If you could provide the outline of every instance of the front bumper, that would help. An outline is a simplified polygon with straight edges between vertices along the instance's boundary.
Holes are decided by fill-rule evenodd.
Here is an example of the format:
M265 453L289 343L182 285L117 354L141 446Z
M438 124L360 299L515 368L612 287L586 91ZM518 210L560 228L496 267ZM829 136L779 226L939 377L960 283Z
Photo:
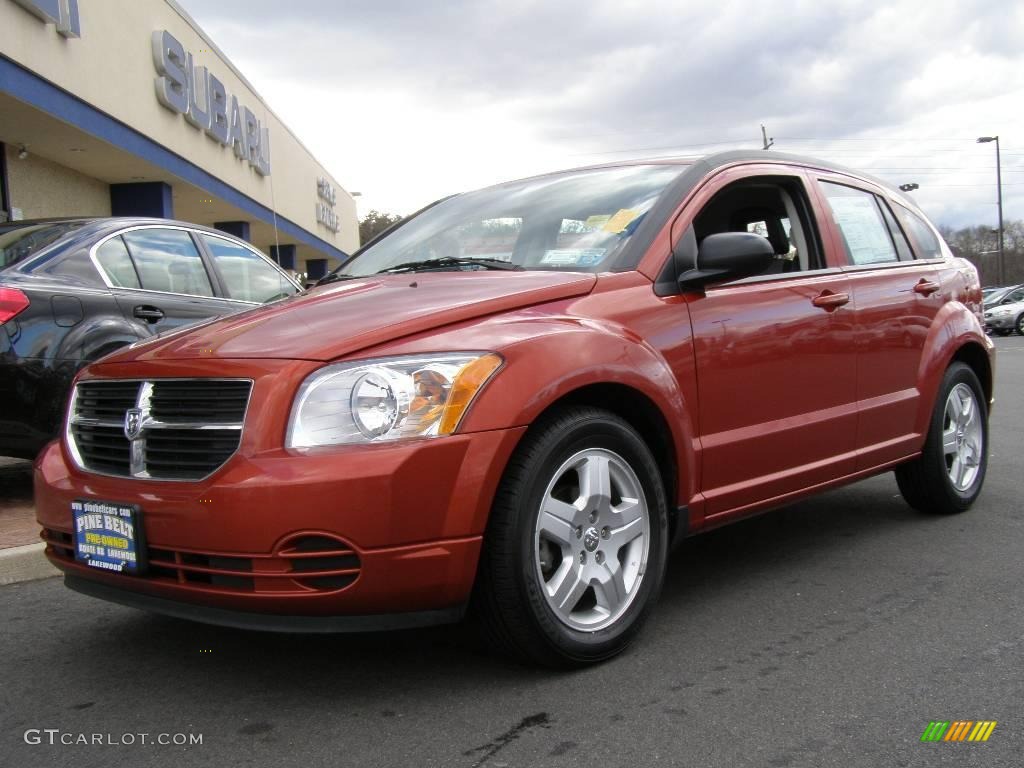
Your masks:
M1001 316L985 316L984 323L986 327L995 330L1012 330L1016 328L1016 318L1012 315L1005 315Z
M187 483L109 477L78 471L59 442L52 442L38 457L35 468L36 507L48 558L65 573L68 586L105 599L202 621L290 631L339 631L457 620L470 594L488 514L502 471L524 429L518 428L380 445L343 447L299 454L281 450L235 456L203 482ZM71 503L80 498L139 505L150 567L143 576L124 575L93 569L74 560Z

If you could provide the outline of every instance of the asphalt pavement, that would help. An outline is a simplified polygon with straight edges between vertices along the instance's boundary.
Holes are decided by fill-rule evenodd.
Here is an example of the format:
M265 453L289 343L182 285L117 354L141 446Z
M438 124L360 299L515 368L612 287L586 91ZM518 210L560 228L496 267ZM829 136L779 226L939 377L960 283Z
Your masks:
M1021 766L1024 762L1024 605L1024 494L1024 337L997 339L1000 350L988 480L979 502L964 516L924 517L905 506L889 473L688 541L671 563L662 601L640 640L625 655L601 666L572 674L525 669L486 652L468 626L366 636L303 636L259 634L191 624L105 604L66 590L58 578L0 588L0 763L15 766L402 766L769 766ZM919 741L930 721L997 721L987 743ZM201 745L142 744L147 740L201 737ZM116 744L60 744L94 736Z

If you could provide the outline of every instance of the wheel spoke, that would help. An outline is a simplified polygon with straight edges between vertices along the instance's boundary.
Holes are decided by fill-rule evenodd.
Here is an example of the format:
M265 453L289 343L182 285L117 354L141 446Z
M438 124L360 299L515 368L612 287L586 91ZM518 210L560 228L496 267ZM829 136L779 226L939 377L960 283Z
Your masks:
M615 613L628 597L628 591L625 585L623 570L617 558L609 558L603 564L599 573L597 587L594 592L598 605L611 613Z
M614 513L613 520L618 520L619 527L641 520L644 512L644 509L639 500L635 498L622 498L621 502L610 510Z
M956 430L955 426L951 427L951 428L944 430L942 434L943 446L943 453L948 456L957 452L958 446Z
M602 455L587 457L580 471L581 498L588 510L606 510L610 507L611 491L611 477L609 459Z
M576 518L581 512L574 506L549 496L546 499L538 520L538 527L540 531L547 534L557 542L568 545L572 543L576 526Z
M638 537L644 534L644 529L643 522L639 517L630 522L617 528L611 529L608 539L608 548L611 553L617 554L622 547L625 546Z
M974 401L972 397L963 396L962 400L961 413L961 427L966 428L972 424L974 417Z
M968 469L967 464L962 454L958 454L952 469L952 475L954 480L954 484L959 488L964 488L964 478Z
M556 609L566 615L570 613L582 597L588 586L582 579L582 569L574 561L566 560L545 587Z

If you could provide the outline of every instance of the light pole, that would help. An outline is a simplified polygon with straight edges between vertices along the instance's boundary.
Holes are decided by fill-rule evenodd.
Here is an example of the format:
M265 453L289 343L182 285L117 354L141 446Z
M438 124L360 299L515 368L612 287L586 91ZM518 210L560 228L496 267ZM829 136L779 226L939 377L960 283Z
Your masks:
M986 136L977 138L977 143L984 143L995 142L996 148L997 170L998 227L998 269L999 285L1005 285L1005 272L1004 251L1003 228L1002 194L1001 189L1001 166L999 136Z

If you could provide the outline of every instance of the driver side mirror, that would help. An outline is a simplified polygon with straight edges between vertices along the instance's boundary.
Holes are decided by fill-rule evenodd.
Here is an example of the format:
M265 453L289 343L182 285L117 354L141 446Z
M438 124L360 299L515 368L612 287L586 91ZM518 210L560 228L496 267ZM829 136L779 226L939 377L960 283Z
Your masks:
M679 283L682 288L691 288L714 282L736 279L753 275L768 269L773 264L775 257L774 248L765 237L753 233L741 232L724 232L709 235L701 242L696 254L695 265L691 268L680 270Z

